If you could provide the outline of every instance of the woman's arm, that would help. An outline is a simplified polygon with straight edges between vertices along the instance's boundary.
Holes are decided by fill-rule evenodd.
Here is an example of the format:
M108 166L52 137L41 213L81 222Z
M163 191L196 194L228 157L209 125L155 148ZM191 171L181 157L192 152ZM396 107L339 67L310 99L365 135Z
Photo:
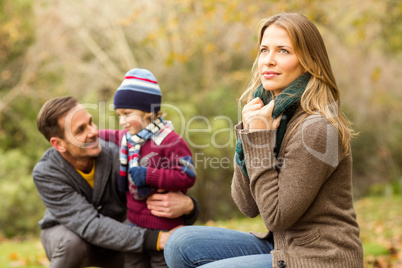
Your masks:
M283 144L285 152L281 168L276 168L278 161L273 153L275 137L274 131L267 130L241 134L249 173L251 193L255 200L266 226L272 231L276 231L286 229L298 220L304 214L316 197L322 185L339 163L339 141L336 129L322 116L309 116L292 133L287 144Z
M250 184L250 180L243 173L240 167L236 163L234 159L235 166L234 167L234 175L232 181L231 188L231 192L232 198L242 213L247 216L252 218L257 216L259 213L258 207L251 193ZM243 129L243 123L241 122L235 126L236 140L240 139L240 133Z

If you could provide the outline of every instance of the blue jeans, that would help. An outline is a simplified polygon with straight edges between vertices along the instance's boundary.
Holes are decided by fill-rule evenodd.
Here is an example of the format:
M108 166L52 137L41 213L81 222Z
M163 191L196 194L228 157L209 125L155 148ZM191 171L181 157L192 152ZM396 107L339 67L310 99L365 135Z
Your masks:
M166 243L164 251L166 263L171 267L177 268L186 267L197 267L199 266L211 268L222 267L237 267L258 268L263 267L272 268L272 255L269 253L274 249L273 240L262 240L248 233L233 230L214 227L196 226L186 226L174 231Z

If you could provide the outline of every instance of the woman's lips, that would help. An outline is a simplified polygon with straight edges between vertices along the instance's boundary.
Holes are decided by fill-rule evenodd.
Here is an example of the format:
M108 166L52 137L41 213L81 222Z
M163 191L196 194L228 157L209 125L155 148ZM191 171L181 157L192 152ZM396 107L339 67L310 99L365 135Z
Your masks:
M271 79L280 75L281 74L274 72L271 71L267 72L263 72L263 77L266 79Z

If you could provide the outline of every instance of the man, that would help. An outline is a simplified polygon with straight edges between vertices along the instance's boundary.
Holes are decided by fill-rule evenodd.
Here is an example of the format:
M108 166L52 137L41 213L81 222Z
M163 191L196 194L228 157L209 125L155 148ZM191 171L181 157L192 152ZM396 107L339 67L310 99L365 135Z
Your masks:
M33 178L39 194L47 208L44 217L39 223L42 229L41 240L52 267L80 267L84 266L123 267L123 253L140 252L144 249L162 250L167 239L172 232L160 232L129 225L123 223L126 218L125 193L118 191L117 182L119 174L118 147L98 139L98 130L87 110L72 97L58 97L50 100L44 104L38 115L37 122L39 130L53 147L46 151L33 170ZM184 215L187 224L193 224L199 213L198 203L193 199L181 193L172 192L165 194L155 194L147 199L147 203L153 214L160 217L174 218Z

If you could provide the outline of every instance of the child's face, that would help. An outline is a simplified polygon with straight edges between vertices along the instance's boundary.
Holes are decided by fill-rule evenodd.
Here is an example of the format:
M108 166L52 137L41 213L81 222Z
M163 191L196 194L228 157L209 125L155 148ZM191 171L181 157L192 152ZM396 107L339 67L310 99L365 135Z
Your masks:
M140 110L134 109L123 109L117 108L116 112L119 116L119 123L132 135L137 134L149 124L148 120L145 118L146 112Z

